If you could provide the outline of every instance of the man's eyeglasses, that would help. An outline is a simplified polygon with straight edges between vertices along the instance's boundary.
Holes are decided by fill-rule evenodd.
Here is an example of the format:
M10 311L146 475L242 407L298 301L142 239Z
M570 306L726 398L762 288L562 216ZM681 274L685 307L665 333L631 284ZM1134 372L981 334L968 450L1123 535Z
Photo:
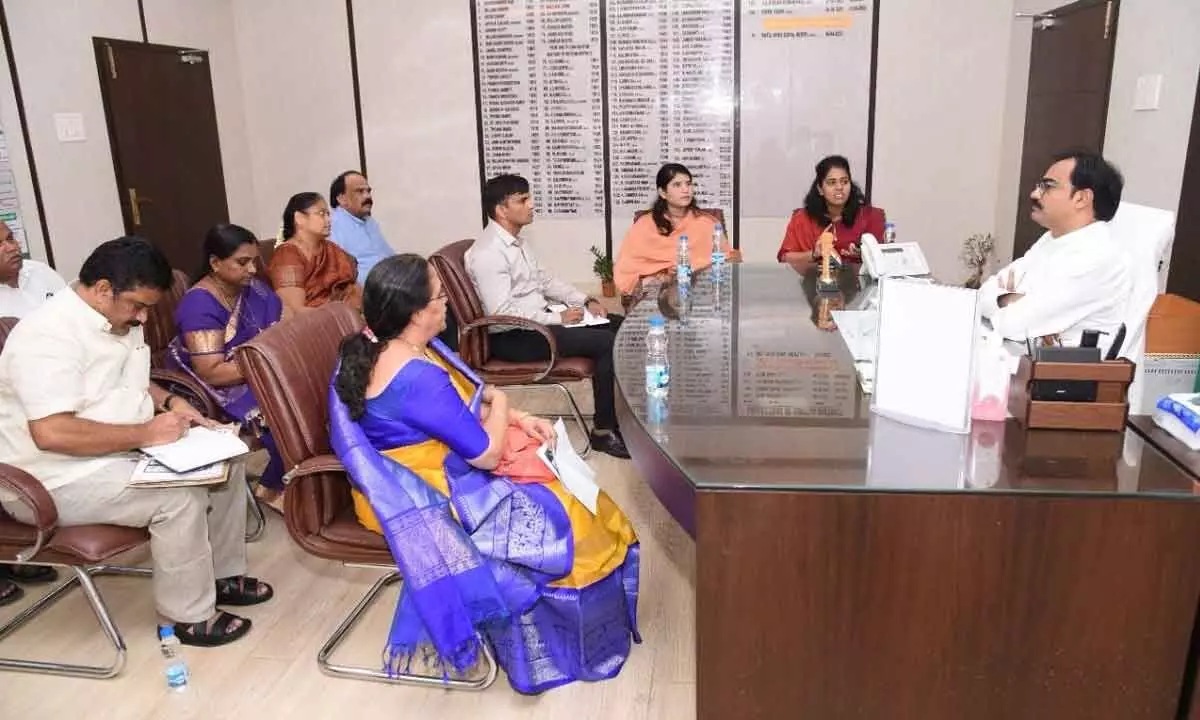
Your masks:
M1045 194L1056 188L1060 187L1060 183L1052 178L1044 177L1034 183L1034 190L1043 194Z

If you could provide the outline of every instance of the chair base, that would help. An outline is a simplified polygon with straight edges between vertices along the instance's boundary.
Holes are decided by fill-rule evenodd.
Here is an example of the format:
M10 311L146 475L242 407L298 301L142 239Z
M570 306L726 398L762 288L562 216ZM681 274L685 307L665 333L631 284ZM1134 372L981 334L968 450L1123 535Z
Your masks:
M527 390L553 388L561 392L567 401L570 415L546 413L554 417L569 417L574 419L583 436L583 447L576 447L577 454L586 458L591 452L590 436L591 431L586 422L578 405L568 388L561 383L555 382L542 382L544 383L507 385L500 386L507 391L511 389Z
M401 581L401 575L393 569L377 580L344 620L340 623L318 653L317 662L322 672L332 676L400 685L409 685L450 690L482 691L492 685L498 676L498 667L487 642L480 642L487 671L483 677L476 680L445 680L441 677L407 674L392 675L378 668L373 668L335 664L330 661L330 657L385 587Z
M246 485L247 499L247 507L249 515L253 522L248 528L245 534L245 542L249 543L255 542L261 538L265 531L267 526L267 521L262 507L255 495L248 476L247 477Z
M120 673L126 663L126 645L92 579L95 575L128 575L149 577L152 573L151 569L108 565L76 566L57 565L71 570L74 576L47 593L0 628L0 641L28 622L59 600L72 588L77 585L81 587L100 625L115 651L115 658L110 664L101 666L72 664L10 658L0 658L0 672L5 670L95 679L108 679ZM27 563L34 565L56 565L49 563Z

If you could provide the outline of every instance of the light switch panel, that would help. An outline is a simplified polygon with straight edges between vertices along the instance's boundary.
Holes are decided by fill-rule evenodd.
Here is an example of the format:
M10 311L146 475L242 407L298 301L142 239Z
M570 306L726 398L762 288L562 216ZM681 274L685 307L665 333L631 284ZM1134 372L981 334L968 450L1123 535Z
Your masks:
M1152 74L1139 76L1136 83L1134 106L1134 111L1150 111L1159 109L1162 83L1162 74Z
M73 142L82 142L86 140L86 136L82 113L55 113L54 120L57 140L64 143Z

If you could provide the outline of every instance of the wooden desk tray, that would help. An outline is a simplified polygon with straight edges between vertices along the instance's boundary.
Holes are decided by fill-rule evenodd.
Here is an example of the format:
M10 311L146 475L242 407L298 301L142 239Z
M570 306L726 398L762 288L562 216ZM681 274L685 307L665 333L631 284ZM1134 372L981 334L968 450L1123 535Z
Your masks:
M1028 357L1022 357L1019 368L1010 385L1009 412L1027 429L1095 430L1119 432L1124 430L1129 408L1127 393L1134 374L1134 363L1124 359L1093 363L1036 362ZM1097 383L1097 393L1095 402L1040 401L1031 399L1031 385L1036 380L1064 380L1093 381Z

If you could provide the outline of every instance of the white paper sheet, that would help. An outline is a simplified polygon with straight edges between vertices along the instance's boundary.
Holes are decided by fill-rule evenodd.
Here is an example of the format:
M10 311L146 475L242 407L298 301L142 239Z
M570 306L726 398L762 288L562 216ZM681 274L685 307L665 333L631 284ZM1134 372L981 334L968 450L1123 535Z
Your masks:
M872 411L912 424L958 433L970 431L970 404L979 320L977 290L888 278L882 284Z
M560 417L555 424L556 442L552 454L544 443L538 450L538 455L562 483L564 487L582 503L593 515L597 512L599 488L594 481L595 471L580 457L571 444L563 421Z
M141 448L142 452L177 473L186 473L196 469L248 453L250 448L238 437L235 429L224 428L214 429L193 425L181 439L170 444Z
M609 318L595 315L585 308L583 308L583 319L579 322L563 326L570 328L609 324ZM567 305L557 304L547 306L547 309L553 312L562 313L567 309Z

